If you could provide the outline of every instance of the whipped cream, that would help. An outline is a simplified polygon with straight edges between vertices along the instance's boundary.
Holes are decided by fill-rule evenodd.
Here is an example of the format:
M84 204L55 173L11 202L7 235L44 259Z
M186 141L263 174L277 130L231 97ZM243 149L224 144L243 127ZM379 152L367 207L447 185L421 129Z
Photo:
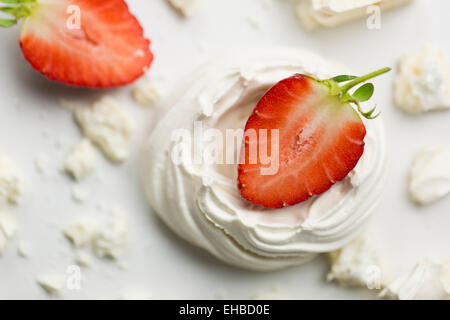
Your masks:
M371 5L379 5L382 10L392 9L407 3L412 0L328 0L297 0L296 13L306 30L313 30L322 27L334 27L351 21L370 16L367 12L367 7Z
M254 205L242 199L237 188L237 165L193 164L189 157L174 162L171 157L178 143L170 138L176 129L184 129L188 135L193 135L195 123L201 122L203 128L226 129L244 128L247 119L257 102L269 88L281 80L296 73L306 73L322 78L348 73L347 69L308 52L284 48L243 52L239 55L221 59L208 65L198 78L193 80L185 94L181 95L173 107L158 124L151 136L145 150L143 178L149 202L165 223L184 239L209 251L223 261L242 268L263 271L278 269L308 261L318 253L337 250L352 240L370 215L382 192L385 162L385 138L381 120L368 121L365 152L355 169L343 180L324 193L297 205L274 211ZM239 138L234 149L225 149L224 153L238 154L241 146Z
M429 204L438 200L444 197L450 193L450 147L426 147L419 152L413 163L410 171L409 192L414 201L423 205Z
M450 263L444 263L439 261L425 260L419 263L411 270L407 273L401 276L380 293L380 297L388 299L409 300L442 300L450 298Z
M352 286L367 287L370 289L380 289L386 285L386 277L384 273L386 272L386 264L368 238L365 234L362 234L353 241L339 250L329 253L331 269L327 276L328 281L336 281L340 284L346 286Z
M450 66L448 61L443 52L438 48L434 46L426 46L421 50L403 55L400 61L398 71L395 82L395 101L397 106L404 111L411 113L421 113L434 110L446 109L450 109Z

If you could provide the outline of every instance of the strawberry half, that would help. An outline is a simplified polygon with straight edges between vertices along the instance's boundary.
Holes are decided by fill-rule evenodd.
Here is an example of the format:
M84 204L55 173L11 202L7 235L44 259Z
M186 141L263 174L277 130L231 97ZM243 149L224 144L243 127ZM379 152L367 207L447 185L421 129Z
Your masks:
M10 3L10 7L0 7L1 11L11 14L15 19L0 19L0 26L7 27L15 24L19 19L24 18L20 35L20 45L25 59L38 71L51 80L57 81L70 85L94 88L107 88L129 84L141 76L150 65L153 59L153 55L149 49L150 41L143 36L143 30L137 19L130 13L127 4L122 0L0 0L0 2Z
M353 87L369 79L390 71L388 67L359 78L345 75L325 80L319 80L310 76L297 74L274 85L260 100L248 120L245 129L244 139L241 150L241 162L238 167L238 187L243 198L255 204L270 208L280 208L302 202L314 195L318 195L328 190L335 182L343 180L357 164L364 151L365 127L359 113L371 120L375 108L366 113L361 110L359 102L370 100L375 87L370 83L364 84L351 95L348 91ZM271 135L274 129L278 130L278 135ZM351 106L352 102L357 107L357 111ZM277 168L271 172L267 168ZM278 158L273 155L278 152ZM339 83L346 83L340 87Z

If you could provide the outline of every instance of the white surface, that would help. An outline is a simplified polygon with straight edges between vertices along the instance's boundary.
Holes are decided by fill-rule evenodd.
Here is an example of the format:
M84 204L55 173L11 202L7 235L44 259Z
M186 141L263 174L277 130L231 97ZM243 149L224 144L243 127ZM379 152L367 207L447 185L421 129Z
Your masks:
M344 289L325 282L328 266L325 258L321 257L309 264L273 273L255 273L243 271L225 265L201 250L186 244L173 234L152 214L144 198L139 178L137 155L157 111L169 107L158 105L155 110L141 108L131 101L131 87L107 92L117 97L137 121L138 129L134 136L131 157L122 165L113 165L102 157L96 172L80 184L91 190L91 197L80 205L71 199L72 180L61 172L66 152L82 137L69 112L57 106L60 98L89 100L106 93L72 89L51 83L32 70L22 57L18 45L18 27L8 30L1 30L0 59L2 63L0 82L0 153L13 159L26 178L23 200L19 206L4 208L14 214L19 222L19 231L0 260L0 298L49 298L34 280L38 274L64 273L75 257L70 244L63 236L62 227L87 214L97 215L100 207L120 206L130 214L129 243L123 254L124 265L96 259L92 268L82 269L83 280L81 290L63 290L62 296L66 298L119 298L127 288L137 288L153 292L153 298L249 298L260 292L276 286L287 295L295 299L316 298L367 298L376 296L367 290ZM446 35L450 22L447 17L450 5L447 0L416 0L414 4L382 15L382 30L367 30L364 19L338 28L308 34L302 30L289 1L275 0L267 10L263 0L205 0L189 20L179 17L164 0L128 0L130 7L142 22L156 56L150 75L160 82L165 95L201 61L211 52L230 47L280 45L302 47L346 64L358 75L385 66L394 66L398 57L407 50L415 50L429 42L436 42L450 56L450 44ZM448 259L450 197L426 208L416 207L408 198L407 187L408 168L416 152L429 143L450 144L450 112L432 113L421 116L409 116L393 107L392 74L376 80L376 93L372 101L378 104L386 124L390 162L388 169L390 180L381 205L375 214L369 232L376 239L381 251L391 259L392 266L400 271L408 270L422 258ZM49 158L48 171L43 177L35 170L34 158L45 153ZM21 240L34 244L29 260L17 256L17 245ZM247 17L258 13L260 28L251 27ZM58 149L60 139L68 141Z

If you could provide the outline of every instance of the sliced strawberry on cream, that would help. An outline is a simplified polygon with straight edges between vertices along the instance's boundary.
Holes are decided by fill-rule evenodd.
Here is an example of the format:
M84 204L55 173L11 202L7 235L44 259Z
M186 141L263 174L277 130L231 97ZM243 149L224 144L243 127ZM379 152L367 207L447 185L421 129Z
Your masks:
M389 71L388 67L363 77L341 76L326 80L319 80L312 77L298 74L278 82L260 100L246 123L241 163L238 169L238 184L242 197L254 203L270 208L280 208L302 202L314 195L318 195L326 191L335 183L344 179L357 164L364 151L364 140L366 129L358 113L350 104L354 103L365 118L372 119L373 110L364 113L359 106L359 101L366 101L372 96L374 88L370 83L363 85L352 96L347 92L355 86L369 79ZM265 133L276 129L279 133L278 149L270 152L280 152L275 158L279 163L275 166L279 169L272 174L265 174L262 168L273 165L264 163L261 150L273 146L272 135ZM251 162L252 150L257 151L256 161ZM256 133L256 138L252 139L249 131ZM340 87L338 82L351 81Z

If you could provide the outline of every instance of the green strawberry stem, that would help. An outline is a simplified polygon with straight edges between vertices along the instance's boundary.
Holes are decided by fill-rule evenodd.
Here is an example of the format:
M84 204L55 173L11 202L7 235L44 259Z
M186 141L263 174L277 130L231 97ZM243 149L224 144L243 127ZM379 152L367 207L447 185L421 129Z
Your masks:
M0 19L0 27L10 27L15 25L21 19L30 15L35 4L36 4L37 0L0 0L0 4L1 3L9 4L11 6L4 6L0 7L0 11L13 17L5 19Z
M386 68L383 68L368 74L361 77L356 78L350 82L345 85L343 85L340 89L343 94L347 93L348 91L349 90L359 84L388 72L392 69L388 67L384 67Z
M376 107L366 112L363 111L359 103L367 101L372 97L374 91L374 87L372 83L367 83L358 88L352 95L348 91L358 85L368 80L388 72L391 71L392 68L386 67L360 77L349 75L339 75L330 79L322 80L317 79L309 75L301 74L300 75L327 86L331 96L338 96L342 104L352 103L356 105L359 113L367 119L375 119L379 114L373 116ZM346 81L347 83L341 86L338 84Z

